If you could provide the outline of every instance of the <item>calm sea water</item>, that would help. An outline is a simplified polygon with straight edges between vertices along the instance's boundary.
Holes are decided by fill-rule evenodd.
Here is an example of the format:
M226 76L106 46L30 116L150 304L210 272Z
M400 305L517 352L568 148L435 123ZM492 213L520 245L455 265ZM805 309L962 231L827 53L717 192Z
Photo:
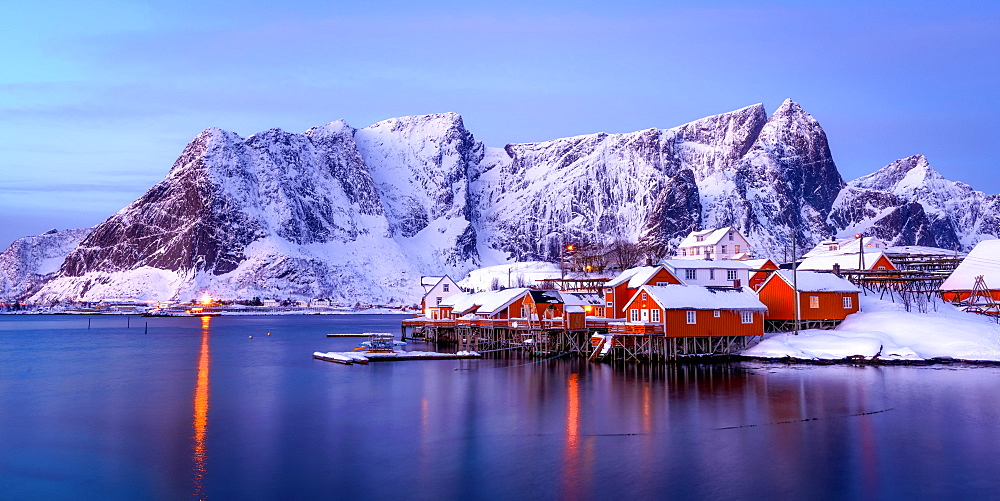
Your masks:
M536 363L529 359L389 362L350 367L311 359L312 351L349 350L359 340L325 338L327 332L399 331L400 316L345 316L170 318L89 317L77 316L0 316L0 498L5 499L554 499L721 499L1000 498L1000 367L920 367L791 366L763 363L668 367L610 366L565 359Z

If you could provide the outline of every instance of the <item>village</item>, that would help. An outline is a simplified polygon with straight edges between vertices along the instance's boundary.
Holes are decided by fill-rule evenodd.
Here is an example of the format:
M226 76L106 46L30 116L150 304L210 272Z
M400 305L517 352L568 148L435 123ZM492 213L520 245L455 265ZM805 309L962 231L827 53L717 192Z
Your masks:
M490 290L465 290L449 276L424 277L421 282L425 292L419 314L402 322L402 338L457 345L461 352L486 354L525 351L539 358L575 354L597 361L674 361L696 357L736 355L764 340L765 334L836 328L850 315L860 311L862 300L871 297L899 304L904 310L925 313L943 299L967 312L1000 318L999 262L1000 240L983 241L967 255L943 249L916 246L890 247L877 238L863 236L822 242L795 263L776 263L769 259L753 259L753 250L737 229L729 227L692 232L682 241L671 258L618 270L594 269L587 264L576 268L562 264L555 277L536 273L535 286L528 286L522 276L515 287L499 287L497 278L506 272L509 285L511 267L494 269Z

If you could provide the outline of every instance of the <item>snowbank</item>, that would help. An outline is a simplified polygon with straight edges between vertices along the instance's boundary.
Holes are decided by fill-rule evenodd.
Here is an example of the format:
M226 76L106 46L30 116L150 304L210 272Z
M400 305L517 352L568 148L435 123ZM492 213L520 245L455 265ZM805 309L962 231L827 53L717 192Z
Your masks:
M902 305L861 295L861 312L851 315L835 330L802 330L798 336L791 333L768 334L762 342L744 351L743 356L762 358L792 358L816 360L836 360L859 355L868 360L880 352L879 359L887 361L915 361L939 358L950 358L972 361L1000 361L1000 325L990 318L960 311L950 304L938 302L929 313L906 312Z

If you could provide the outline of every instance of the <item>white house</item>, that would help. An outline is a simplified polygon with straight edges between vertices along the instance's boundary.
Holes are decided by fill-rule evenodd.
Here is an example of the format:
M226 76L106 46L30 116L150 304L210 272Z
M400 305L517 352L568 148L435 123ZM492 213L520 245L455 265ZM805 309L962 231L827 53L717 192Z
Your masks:
M749 287L751 271L752 268L742 261L724 260L711 260L674 259L661 261L661 264L686 285L712 286L719 287Z
M682 260L730 260L747 259L751 257L749 244L743 236L733 227L713 229L692 232L680 243L674 258Z
M446 298L463 290L448 276L440 276L438 277L421 277L421 284L424 288L425 294L422 300L421 308L425 316L429 316L429 308L438 306Z

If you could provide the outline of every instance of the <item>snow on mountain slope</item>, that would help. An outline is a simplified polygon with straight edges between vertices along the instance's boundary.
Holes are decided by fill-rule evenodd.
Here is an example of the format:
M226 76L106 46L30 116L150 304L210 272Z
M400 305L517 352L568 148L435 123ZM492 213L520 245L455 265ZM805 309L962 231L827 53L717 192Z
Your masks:
M34 300L123 296L186 300L206 293L225 298L330 298L345 303L412 304L420 300L420 275L464 276L469 270L508 262L558 259L560 244L636 239L665 254L692 229L733 225L742 231L759 257L780 258L794 233L803 249L834 233L865 230L892 242L942 246L953 240L967 247L983 235L1000 235L999 200L943 178L914 156L846 185L835 167L822 126L796 103L787 99L769 117L760 103L669 129L650 129L620 134L602 133L494 148L483 147L454 113L393 118L356 130L341 120L297 134L274 129L245 137L210 127L196 137L184 150L164 180L82 238L67 254L54 277L24 285L24 274L8 273L9 289L20 295L32 289Z
M10 247L0 254L0 298L21 298L40 285L57 272L68 254L91 232L91 228L58 231L51 230L40 235L20 238L14 242Z
M850 182L839 195L827 220L839 236L846 237L862 231L873 236L878 236L893 245L920 245L968 250L983 238L992 238L1000 232L1000 196L984 194L963 183L947 180L934 169L923 155L915 155L894 162L873 173Z

